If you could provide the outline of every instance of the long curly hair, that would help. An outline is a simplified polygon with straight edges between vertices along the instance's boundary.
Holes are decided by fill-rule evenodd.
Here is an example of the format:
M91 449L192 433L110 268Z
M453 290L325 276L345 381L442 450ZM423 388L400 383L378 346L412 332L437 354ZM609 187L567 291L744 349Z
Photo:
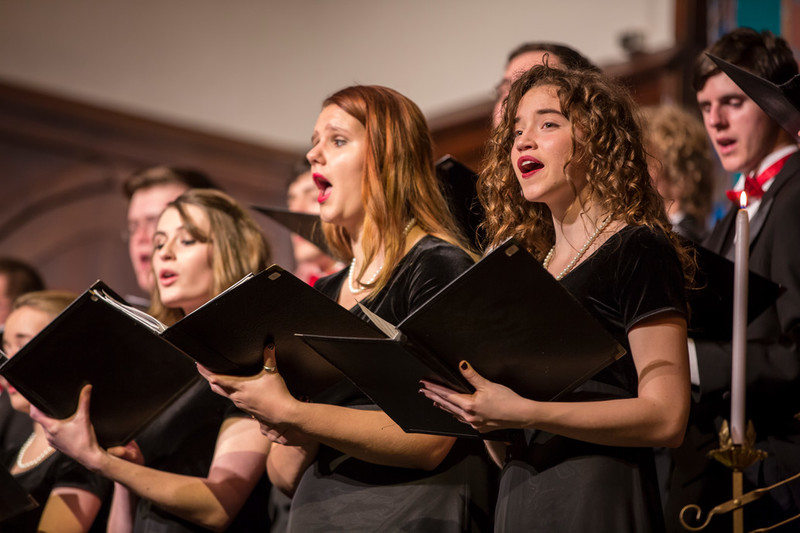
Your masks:
M375 294L386 285L393 271L405 253L406 236L403 230L413 217L420 228L468 251L468 247L439 188L435 172L432 138L423 114L413 102L398 92L382 86L351 86L337 92L323 101L323 106L336 105L357 120L365 127L367 144L361 189L362 201L365 211L363 230L364 265L357 277L363 277L364 269L383 245L384 251L384 267L373 284L363 284ZM323 228L331 249L341 260L350 261L353 256L349 235L343 227L324 223Z
M530 202L524 198L512 165L510 153L515 137L515 120L520 102L525 94L537 87L554 87L557 93L562 113L571 122L572 142L572 156L567 165L574 161L587 170L587 185L581 196L598 205L601 212L608 213L612 220L635 226L645 225L661 230L669 237L681 259L688 282L693 275L692 259L674 234L665 212L663 201L650 180L641 129L635 105L625 90L599 73L574 70L568 71L537 64L513 84L500 123L493 132L489 141L485 163L478 182L480 200L486 210L485 229L490 238L489 246L493 247L513 236L541 261L555 242L555 233L550 209L544 203Z
M643 107L642 114L645 125L645 143L659 170L662 178L671 184L683 186L681 197L667 200L680 200L682 210L704 224L711 210L712 198L714 190L714 170L709 140L702 122L686 110L674 105Z

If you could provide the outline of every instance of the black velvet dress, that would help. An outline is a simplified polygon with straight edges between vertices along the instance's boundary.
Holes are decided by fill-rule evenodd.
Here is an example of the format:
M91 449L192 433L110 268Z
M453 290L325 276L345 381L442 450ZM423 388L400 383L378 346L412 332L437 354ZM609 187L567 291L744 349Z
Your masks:
M10 519L0 524L0 533L33 533L37 531L37 527L45 506L52 490L58 487L67 487L85 490L95 495L103 502L110 495L111 483L100 475L93 473L78 463L62 453L56 451L37 465L14 476L17 481L32 495L40 506ZM18 450L8 449L2 458L3 464L10 470L16 460ZM98 516L90 531L95 532L102 532L106 529L104 509Z
M642 533L663 531L664 526L652 452L651 448L616 447L596 445L540 431L525 431L526 443L508 448L507 463L501 475L496 517L495 532L575 532ZM665 236L647 228L630 226L622 229L561 280L563 284L630 353L626 332L640 320L666 312L686 313L684 282L679 261ZM566 401L576 401L636 397L638 380L632 356L628 353L574 392Z
M142 450L146 466L167 472L199 477L207 477L212 460L220 427L226 418L247 416L228 400L212 392L207 382L198 377L197 382L147 426L135 440ZM134 520L134 533L180 533L208 531L201 527L178 517L148 500L141 498L138 503ZM269 530L267 507L269 485L265 474L256 486L228 530L232 532L261 533Z
M489 464L480 441L471 441L459 439L443 462L434 471L429 471L383 466L362 461L322 445L316 459L303 476L292 501L288 530L293 533L332 532L436 532L491 531L492 500L495 493L492 468ZM388 285L366 305L374 312L395 325L472 264L471 258L461 250L434 237L425 237L412 248L397 267ZM365 396L344 380L331 390L328 403L363 409L378 409ZM347 276L346 270L318 281L314 287L335 300ZM362 315L355 307L353 313Z

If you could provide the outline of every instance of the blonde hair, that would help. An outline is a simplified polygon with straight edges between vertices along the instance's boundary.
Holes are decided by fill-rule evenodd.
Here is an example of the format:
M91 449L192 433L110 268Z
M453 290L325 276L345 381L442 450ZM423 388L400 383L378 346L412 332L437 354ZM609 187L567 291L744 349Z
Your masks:
M12 312L24 307L29 307L38 310L47 314L54 318L70 305L78 296L74 292L59 290L44 290L26 293L18 297L13 303L11 309Z
M169 204L165 209L176 209L186 230L198 241L211 244L211 267L213 275L212 297L220 293L249 273L255 273L266 267L269 261L270 252L268 244L259 227L248 213L236 201L226 194L214 189L190 189ZM150 313L163 322L168 324L176 321L185 315L181 309L166 307L161 300L156 283L153 294ZM209 230L207 234L199 229L185 209L189 204L201 208L209 218Z
M710 146L704 126L700 120L685 110L673 105L643 107L642 114L645 124L645 143L652 156L660 166L662 176L673 185L683 184L683 191L679 199L682 210L704 224L710 212L714 185L713 165Z
M431 135L422 112L411 100L389 88L377 86L353 86L338 91L323 102L323 108L332 105L337 106L364 125L367 144L361 190L365 212L363 245L366 258L358 277L363 276L365 270L382 245L385 253L384 267L375 281L366 285L375 294L384 287L405 253L406 237L403 229L413 218L421 229L465 250L469 249L439 188L435 172ZM332 251L341 259L349 261L353 256L349 235L343 227L330 224L322 224Z

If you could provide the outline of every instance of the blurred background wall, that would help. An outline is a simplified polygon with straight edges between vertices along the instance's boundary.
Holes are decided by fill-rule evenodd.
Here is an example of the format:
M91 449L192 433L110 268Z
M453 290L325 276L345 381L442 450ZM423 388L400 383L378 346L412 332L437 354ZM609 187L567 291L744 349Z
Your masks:
M126 206L119 189L122 179L135 169L159 164L195 166L208 172L242 203L283 205L286 184L294 162L304 154L322 98L340 88L355 83L388 85L407 95L426 112L437 143L437 155L450 153L477 170L486 138L494 85L500 80L508 51L525 41L544 40L570 44L627 84L641 103L692 103L686 77L693 57L711 40L728 29L749 22L782 33L798 46L799 0L613 0L524 1L410 0L398 2L359 0L229 0L70 0L62 3L39 0L0 0L0 255L12 255L31 262L42 271L50 286L81 290L100 277L121 293L137 292L121 234ZM287 232L256 215L273 243L276 263L292 267Z

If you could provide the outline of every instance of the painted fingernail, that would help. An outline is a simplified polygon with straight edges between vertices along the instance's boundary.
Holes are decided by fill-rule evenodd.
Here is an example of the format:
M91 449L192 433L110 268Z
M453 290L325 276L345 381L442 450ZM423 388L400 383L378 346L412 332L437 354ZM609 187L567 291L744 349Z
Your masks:
M460 365L461 369L466 370L467 370L469 366L467 362L465 361L461 361Z

